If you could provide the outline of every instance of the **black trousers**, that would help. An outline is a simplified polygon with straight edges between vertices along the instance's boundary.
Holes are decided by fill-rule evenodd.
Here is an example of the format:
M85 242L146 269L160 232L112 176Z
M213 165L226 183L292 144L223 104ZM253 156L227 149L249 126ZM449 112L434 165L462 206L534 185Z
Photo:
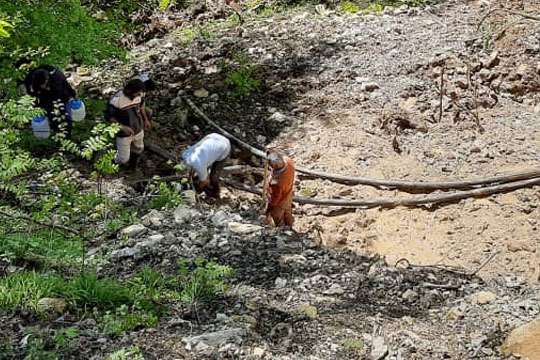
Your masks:
M220 197L221 186L220 185L220 177L225 166L226 160L215 162L210 169L209 183L208 187L203 190L209 197L218 198Z

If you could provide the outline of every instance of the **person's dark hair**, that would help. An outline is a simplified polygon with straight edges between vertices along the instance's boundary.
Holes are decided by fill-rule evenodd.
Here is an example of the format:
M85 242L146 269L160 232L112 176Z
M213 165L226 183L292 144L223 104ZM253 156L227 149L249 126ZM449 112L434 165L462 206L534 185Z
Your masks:
M127 82L124 87L123 91L126 96L131 99L133 99L138 92L145 91L145 86L143 81L139 79L132 79Z
M33 72L31 82L32 87L34 91L39 90L41 89L43 85L47 83L50 77L49 72L46 70L42 69L38 69Z
M145 81L144 82L145 91L150 92L150 91L154 91L156 88L156 84L153 80L149 79Z

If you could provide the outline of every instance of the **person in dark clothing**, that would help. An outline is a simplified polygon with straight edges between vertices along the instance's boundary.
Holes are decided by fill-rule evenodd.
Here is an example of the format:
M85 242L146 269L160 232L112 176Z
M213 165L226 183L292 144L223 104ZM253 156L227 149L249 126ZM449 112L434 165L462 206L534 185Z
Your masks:
M69 138L72 128L72 120L69 112L68 105L69 100L77 97L75 91L68 82L62 71L56 67L49 65L42 65L37 68L29 72L24 80L24 84L26 89L27 94L37 98L37 106L45 110L52 130L56 133L62 123L66 123L66 132Z
M138 160L144 149L144 131L151 129L151 111L145 107L144 98L145 85L143 81L139 79L132 79L125 85L123 90L117 93L109 102L107 107L105 116L108 121L115 122L120 125L120 131L117 135L116 141L117 151L115 162L119 164L128 164L129 169L135 169L137 165Z

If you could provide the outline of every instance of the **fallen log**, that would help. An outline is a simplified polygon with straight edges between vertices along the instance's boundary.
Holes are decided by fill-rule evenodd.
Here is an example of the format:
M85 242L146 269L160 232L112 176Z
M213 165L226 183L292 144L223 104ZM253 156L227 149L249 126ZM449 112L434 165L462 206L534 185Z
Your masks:
M482 186L514 182L514 181L540 178L540 168L533 168L525 171L491 177L468 180L438 181L430 182L395 180L388 180L349 176L328 173L312 170L302 167L295 168L299 173L316 178L324 179L347 185L366 185L381 188L396 189L415 192L430 192L438 190L444 191L446 190L471 189ZM265 152L250 145L229 132L210 119L190 99L186 99L187 103L197 115L225 136L233 140L256 156L266 158Z
M524 188L540 185L540 178L518 181L500 185L486 187L478 189L465 191L461 191L448 194L415 196L411 197L394 199L380 198L372 200L329 199L320 199L300 197L294 197L293 201L300 204L307 204L323 206L334 206L366 209L379 207L382 208L392 208L400 206L409 207L417 207L447 203L451 203L468 198L484 197L498 193L502 193ZM223 182L227 185L240 190L259 195L263 194L260 190L244 184L232 181L224 178Z

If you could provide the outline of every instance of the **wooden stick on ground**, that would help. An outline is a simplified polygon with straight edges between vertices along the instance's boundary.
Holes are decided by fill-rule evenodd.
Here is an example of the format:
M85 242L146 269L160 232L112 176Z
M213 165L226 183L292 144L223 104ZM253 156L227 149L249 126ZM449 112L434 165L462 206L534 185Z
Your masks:
M341 175L321 172L298 166L296 168L297 172L310 176L335 182L348 185L366 185L381 188L399 189L400 190L429 192L439 190L462 189L470 189L481 186L506 183L521 180L536 178L540 177L540 167L534 168L522 172L496 176L492 177L469 180L441 181L429 182L394 180L387 180L359 177ZM211 120L190 100L186 98L186 101L196 114L217 130L257 156L266 158L266 154L262 151L254 147L233 135Z
M533 178L535 179L523 180L501 185L491 186L473 190L456 192L448 194L415 196L406 198L400 198L394 199L382 198L370 200L332 199L319 199L300 197L294 197L293 201L300 204L307 204L323 206L330 206L347 207L367 209L379 207L382 208L392 208L400 206L409 207L416 207L456 202L468 198L489 196L498 193L502 193L528 187L540 185L540 178ZM259 195L263 194L260 190L244 184L225 179L224 183L236 189Z

